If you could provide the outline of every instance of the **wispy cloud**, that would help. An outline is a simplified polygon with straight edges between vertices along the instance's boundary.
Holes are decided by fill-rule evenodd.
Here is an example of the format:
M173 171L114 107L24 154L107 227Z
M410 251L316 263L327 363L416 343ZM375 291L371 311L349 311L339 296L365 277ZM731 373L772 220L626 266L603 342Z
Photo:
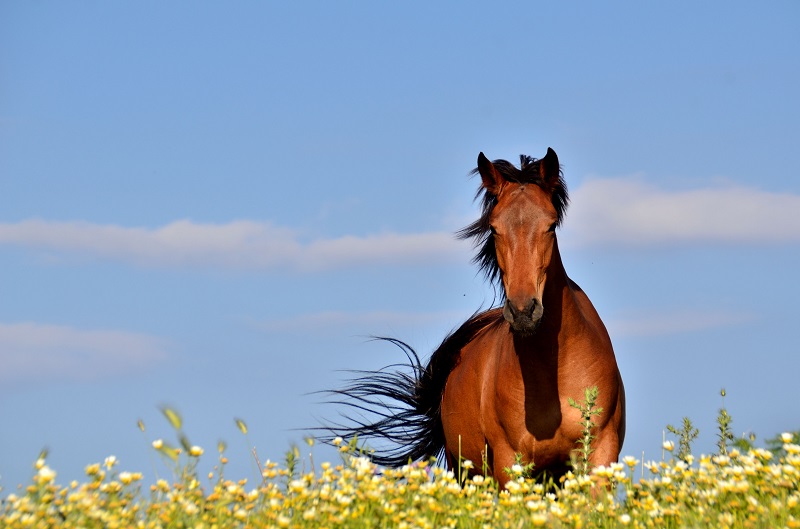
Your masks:
M623 315L610 318L605 322L611 335L615 337L643 337L673 335L741 325L754 321L756 316L748 313L719 310L683 310L677 309L669 312L647 313L628 316Z
M0 223L0 245L13 245L35 249L53 257L74 256L86 259L102 259L153 267L192 267L229 269L315 271L363 265L388 264L410 265L469 259L469 243L455 240L452 232L438 231L406 234L384 233L308 240L299 231L265 222L243 220L220 224L179 220L160 227L148 228L31 219L13 223ZM572 246L599 244L637 245L704 242L748 244L800 242L800 195L765 191L738 185L727 185L680 191L663 190L647 183L641 177L592 179L573 190L571 204L561 241Z
M260 322L254 325L257 329L273 332L320 331L329 332L330 328L346 326L352 328L365 327L371 332L382 326L401 327L427 325L433 323L445 323L453 321L465 316L463 312L451 311L427 312L375 311L358 312L336 311L325 311Z
M0 223L0 244L15 245L64 254L126 262L144 266L187 266L244 269L270 269L279 268L303 271L311 271L363 264L403 264L426 263L451 259L466 251L466 244L458 241L448 231L411 234L386 233L364 236L348 236L304 242L296 231L267 223L248 221L236 221L224 224L195 223L189 220L182 220L154 229L101 225L84 222L62 222L33 219L14 223Z
M769 192L739 185L727 185L680 191L663 190L647 183L640 177L623 178L593 179L585 182L572 193L572 202L565 225L563 241L575 245L604 244L638 245L647 244L698 242L727 243L800 243L800 194Z
M22 323L0 323L0 381L69 379L82 381L147 369L166 359L167 355L166 341L152 336L116 330L82 330L73 327L26 322Z

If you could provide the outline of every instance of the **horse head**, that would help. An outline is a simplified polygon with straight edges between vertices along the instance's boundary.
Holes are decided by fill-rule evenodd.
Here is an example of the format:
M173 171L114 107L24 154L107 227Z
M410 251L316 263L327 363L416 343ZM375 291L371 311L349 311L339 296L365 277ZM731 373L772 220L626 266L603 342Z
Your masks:
M490 279L502 286L505 302L503 314L513 331L524 335L534 333L544 313L543 297L544 290L557 248L555 230L562 220L568 199L566 187L561 176L557 154L550 148L544 158L539 160L522 155L519 170L506 160L490 161L480 152L477 170L482 180L478 195L483 194L483 213L480 219L461 231L461 237L477 237L480 249L475 259Z

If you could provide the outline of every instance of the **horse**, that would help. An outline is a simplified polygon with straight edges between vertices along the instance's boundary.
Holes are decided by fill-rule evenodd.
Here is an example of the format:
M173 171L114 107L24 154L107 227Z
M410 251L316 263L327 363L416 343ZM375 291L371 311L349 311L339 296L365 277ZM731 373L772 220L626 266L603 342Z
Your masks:
M567 473L583 432L581 411L569 403L582 400L588 387L598 388L597 409L602 412L594 418L589 466L608 465L618 459L625 432L625 400L624 387L607 330L585 292L566 274L557 243L556 230L562 223L570 199L556 153L550 147L542 160L521 154L519 169L506 160L490 161L481 151L475 171L482 179L475 199L481 202L481 217L457 233L461 239L473 239L477 252L473 260L501 295L502 306L476 313L443 340L424 367L412 347L394 338L383 338L403 349L410 364L403 370L358 371L359 376L342 389L331 391L359 414L358 418L345 414L351 423L326 427L332 436L382 441L386 446L372 452L371 459L379 465L394 467L442 455L451 470L467 459L473 462L468 474L489 473L503 488L511 477L508 471L515 463L532 464L536 474L545 473L556 481Z

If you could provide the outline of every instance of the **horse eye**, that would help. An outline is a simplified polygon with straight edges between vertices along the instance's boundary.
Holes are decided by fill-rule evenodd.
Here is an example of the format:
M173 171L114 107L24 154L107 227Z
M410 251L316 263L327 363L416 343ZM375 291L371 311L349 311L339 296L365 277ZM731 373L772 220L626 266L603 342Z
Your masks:
M495 227L490 225L489 227L490 229L491 234L494 235L496 234L496 230Z
M552 224L551 225L548 230L548 232L554 232L557 226L557 222Z

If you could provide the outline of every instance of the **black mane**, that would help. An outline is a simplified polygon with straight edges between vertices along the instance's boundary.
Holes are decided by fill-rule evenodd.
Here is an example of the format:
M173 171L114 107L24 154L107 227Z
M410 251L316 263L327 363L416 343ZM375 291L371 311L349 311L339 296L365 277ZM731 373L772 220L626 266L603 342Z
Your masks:
M503 292L500 282L500 271L496 255L494 240L491 234L490 215L497 203L497 196L480 186L476 194L475 200L481 199L481 216L474 222L457 232L457 238L462 239L474 238L474 245L478 250L472 260L485 275L487 279ZM492 162L495 168L506 181L521 184L535 184L544 189L548 188L540 173L540 160L526 155L520 155L520 168L515 167L512 163L501 159ZM553 188L551 199L557 214L557 226L561 225L569 200L567 188L560 167L558 180ZM469 173L473 175L479 173L477 168Z

